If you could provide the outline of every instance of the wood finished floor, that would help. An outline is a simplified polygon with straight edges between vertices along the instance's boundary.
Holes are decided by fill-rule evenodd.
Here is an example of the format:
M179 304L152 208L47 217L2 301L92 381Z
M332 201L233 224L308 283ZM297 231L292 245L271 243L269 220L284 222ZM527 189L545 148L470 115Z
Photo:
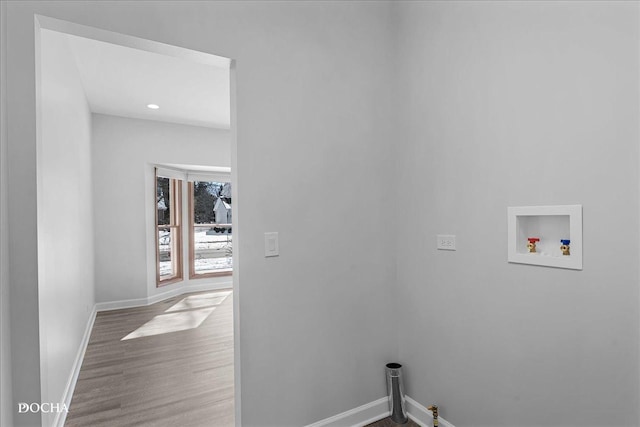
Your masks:
M231 293L197 328L120 341L127 335L155 317L162 314L188 295L182 295L146 307L100 312L96 318L67 417L65 427L105 427L150 426L157 427L218 426L234 426L233 324L233 302Z

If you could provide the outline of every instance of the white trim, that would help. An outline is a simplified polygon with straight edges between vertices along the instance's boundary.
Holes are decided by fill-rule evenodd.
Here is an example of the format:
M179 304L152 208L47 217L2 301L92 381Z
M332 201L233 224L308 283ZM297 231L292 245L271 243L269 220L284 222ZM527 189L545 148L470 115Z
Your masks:
M417 423L423 427L433 427L433 416L432 412L422 405L414 400L407 396L406 395L407 411L410 419ZM439 416L438 419L440 427L456 427L446 420Z
M304 427L342 427L346 426L355 427L362 427L389 416L388 397L384 397L369 403L308 425ZM422 405L409 397L405 396L406 402L407 414L410 419L422 427L433 427L433 416L432 412ZM440 427L456 427L441 417L438 417Z
M42 28L100 41L122 46L182 59L207 65L223 68L229 68L231 60L225 57L150 40L74 23L67 21L36 14L36 17Z
M369 403L333 416L308 425L305 427L342 427L346 426L357 427L361 427L391 415L388 408L388 398L384 397Z
M234 247L232 253L232 264L234 267L234 272L232 277L234 297L233 298L233 331L234 339L233 343L234 347L234 391L235 427L242 427L242 411L241 398L242 394L241 365L240 306L240 259L239 255L240 251L240 241L241 231L238 226L238 210L239 206L238 201L238 177L237 168L238 162L237 123L236 69L236 61L232 58L230 66L230 104L231 166L232 198L235 202L235 212L232 216L232 224L234 232Z
M156 165L155 168L157 177L167 178L180 180L185 181L187 176L187 172L183 170L178 170Z
M116 301L108 302L96 303L95 307L98 312L105 311L127 308L146 306L162 301L166 299L187 293L203 291L228 289L232 288L232 282L221 282L223 283L194 285L183 286L166 292L142 298Z
M156 164L155 167L157 176L160 177L177 179L190 182L197 181L231 182L231 175L230 168L220 167L209 167L210 170L204 169L207 168L203 166L175 165L166 165Z
M181 164L163 163L158 166L162 166L195 173L201 172L204 173L211 173L215 174L217 173L229 175L231 174L231 167L225 166L211 166L205 165L185 164Z
M213 182L231 182L231 177L230 173L223 173L219 172L215 173L211 172L199 172L187 171L187 181L190 182L198 181Z
M90 315L72 368L71 374L66 385L62 403L69 409L77 381L83 361L84 357L90 338L97 312L95 304L94 307ZM59 411L54 420L53 426L59 427L63 427L66 420L67 412L63 411Z

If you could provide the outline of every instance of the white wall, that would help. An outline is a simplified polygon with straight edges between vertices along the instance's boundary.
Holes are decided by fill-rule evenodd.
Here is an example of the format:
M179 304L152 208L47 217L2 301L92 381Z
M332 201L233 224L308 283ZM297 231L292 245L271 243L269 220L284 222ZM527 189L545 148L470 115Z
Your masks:
M199 2L142 2L137 4L104 2L13 2L8 4L8 93L10 178L24 182L19 191L10 192L10 226L16 236L26 233L23 243L12 242L12 289L23 287L12 299L24 312L16 321L38 316L34 289L38 276L28 268L35 255L35 197L29 196L35 189L35 133L33 56L33 13L40 14L237 59L237 150L238 196L234 202L238 213L242 277L236 293L240 302L240 342L242 365L242 421L244 425L304 425L385 396L384 363L396 357L394 316L387 309L396 268L389 246L380 243L381 234L370 232L384 221L379 201L392 188L386 172L393 150L387 103L391 66L389 62L389 3ZM23 359L13 367L20 380L14 390L17 400L39 385L29 382L31 369L38 369L36 360ZM263 232L280 231L280 258L263 258ZM343 221L328 228L323 216L326 199L344 208ZM27 336L18 348L13 341L14 355L21 358L38 347L30 337L38 333L26 327ZM26 277L13 276L14 267Z
M400 4L396 25L401 106L398 169L403 192L399 206L406 206L398 253L398 285L401 322L400 360L407 365L407 393L422 403L438 402L443 416L457 426L596 426L638 426L638 415L638 181L638 2L420 2ZM584 271L574 271L507 263L507 206L582 203L584 226ZM435 251L437 233L457 234L457 252Z
M12 392L10 318L9 293L8 250L9 246L7 237L8 229L7 184L7 125L6 88L6 2L0 2L0 94L0 139L0 247L0 426L12 426L13 405Z
M224 130L94 114L93 119L93 164L96 255L96 298L98 303L144 298L173 290L181 286L190 286L207 283L226 284L231 285L231 278L227 277L208 279L188 280L188 263L184 263L186 281L156 288L154 225L154 164L183 164L230 167L230 131ZM186 251L188 227L184 227L184 241ZM183 190L184 206L188 195Z
M38 148L38 276L40 319L40 343L42 386L42 402L63 402L66 386L94 304L93 218L91 162L91 116L74 59L65 34L41 30L41 106L41 143ZM43 417L43 424L52 424L54 413Z

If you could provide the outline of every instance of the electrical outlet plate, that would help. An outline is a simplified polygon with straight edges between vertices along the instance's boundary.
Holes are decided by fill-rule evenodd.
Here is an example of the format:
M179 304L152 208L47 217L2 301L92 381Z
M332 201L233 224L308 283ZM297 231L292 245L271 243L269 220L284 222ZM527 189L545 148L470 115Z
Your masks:
M446 250L455 251L456 249L456 236L454 235L437 235L437 249L440 250Z

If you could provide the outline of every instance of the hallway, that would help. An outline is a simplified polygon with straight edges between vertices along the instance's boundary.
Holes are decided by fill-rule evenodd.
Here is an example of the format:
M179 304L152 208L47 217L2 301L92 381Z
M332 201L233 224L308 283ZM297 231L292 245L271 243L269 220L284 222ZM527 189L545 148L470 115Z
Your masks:
M230 290L182 295L145 307L100 312L97 316L75 390L65 425L70 427L91 426L202 426L207 425L232 426L234 422L233 346L233 298Z

